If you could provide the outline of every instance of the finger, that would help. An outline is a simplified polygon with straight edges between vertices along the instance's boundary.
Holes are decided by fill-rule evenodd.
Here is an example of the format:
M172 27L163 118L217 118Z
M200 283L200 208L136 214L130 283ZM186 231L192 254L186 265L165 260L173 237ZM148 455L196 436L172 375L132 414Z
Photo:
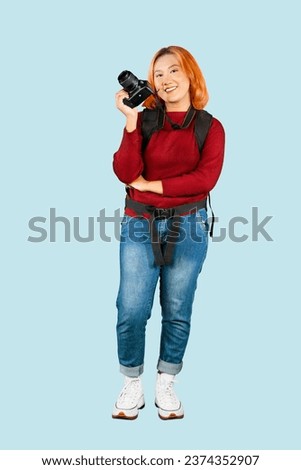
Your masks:
M115 100L116 104L117 107L120 108L124 108L125 105L123 101L126 98L128 98L128 94L126 93L127 94L123 94L116 96Z
M122 97L122 98L127 97L129 96L127 92L126 91L122 89L123 90L118 91L115 95L116 98L119 99Z

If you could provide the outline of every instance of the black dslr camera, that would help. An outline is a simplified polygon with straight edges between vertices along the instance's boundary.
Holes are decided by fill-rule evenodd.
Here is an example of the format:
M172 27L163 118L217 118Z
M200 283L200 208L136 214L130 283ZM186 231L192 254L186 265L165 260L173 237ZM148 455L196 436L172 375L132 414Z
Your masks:
M135 107L142 103L147 97L154 93L148 81L144 80L139 80L134 74L129 71L125 70L119 74L118 79L120 84L129 95L129 99L125 98L123 100L124 104L125 104L131 108Z

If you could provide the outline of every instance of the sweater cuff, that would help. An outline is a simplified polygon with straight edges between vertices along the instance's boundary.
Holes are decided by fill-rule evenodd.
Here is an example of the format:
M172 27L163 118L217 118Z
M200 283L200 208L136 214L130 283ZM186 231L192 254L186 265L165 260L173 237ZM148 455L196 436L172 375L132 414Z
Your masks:
M169 179L162 179L163 195L165 196L172 197L176 197L179 195L178 192L176 184L174 183L172 178L167 178Z

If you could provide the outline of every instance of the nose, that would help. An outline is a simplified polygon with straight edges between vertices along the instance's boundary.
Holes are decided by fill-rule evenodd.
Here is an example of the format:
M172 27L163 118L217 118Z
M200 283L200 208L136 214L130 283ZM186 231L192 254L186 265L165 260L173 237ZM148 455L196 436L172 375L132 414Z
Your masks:
M170 77L167 76L162 82L162 86L164 90L165 89L172 84L172 82L170 78Z
M161 89L163 89L164 90L167 86L171 84L171 81L169 76L167 75L169 74L164 73L160 78L157 83L158 83L158 90Z
M163 85L171 84L170 83L170 78L167 74L166 76L164 76L162 81Z

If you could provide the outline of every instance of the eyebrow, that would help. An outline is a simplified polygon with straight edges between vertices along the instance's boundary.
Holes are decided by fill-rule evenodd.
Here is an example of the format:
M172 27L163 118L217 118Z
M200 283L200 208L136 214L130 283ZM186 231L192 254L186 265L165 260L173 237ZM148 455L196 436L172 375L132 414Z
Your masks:
M178 67L181 65L179 64L174 64L168 67L168 69L169 69L176 66ZM161 71L163 71L161 69L158 69L154 70L154 73Z

